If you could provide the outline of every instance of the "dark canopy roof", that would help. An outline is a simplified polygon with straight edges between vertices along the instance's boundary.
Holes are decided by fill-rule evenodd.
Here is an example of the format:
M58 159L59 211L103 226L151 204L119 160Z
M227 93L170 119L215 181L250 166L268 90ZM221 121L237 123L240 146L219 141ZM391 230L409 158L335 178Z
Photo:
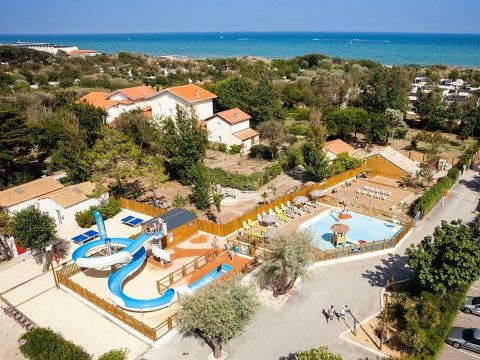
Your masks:
M152 223L156 219L160 218L166 221L168 233L175 229L183 225L191 222L196 219L196 215L189 211L185 209L172 209L161 215L153 219L151 219L145 222L144 225L148 225Z

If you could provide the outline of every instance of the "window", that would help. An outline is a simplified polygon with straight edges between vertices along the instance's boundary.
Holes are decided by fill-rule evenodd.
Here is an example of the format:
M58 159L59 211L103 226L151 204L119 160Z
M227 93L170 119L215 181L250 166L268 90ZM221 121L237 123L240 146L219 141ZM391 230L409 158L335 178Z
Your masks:
M222 143L222 137L220 136L218 136L218 142L221 143Z

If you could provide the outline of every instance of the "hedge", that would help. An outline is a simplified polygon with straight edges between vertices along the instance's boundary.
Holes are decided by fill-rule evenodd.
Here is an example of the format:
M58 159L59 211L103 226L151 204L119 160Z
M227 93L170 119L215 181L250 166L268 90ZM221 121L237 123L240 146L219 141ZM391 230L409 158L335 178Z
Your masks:
M439 179L436 184L429 189L418 199L413 204L412 208L412 213L415 214L420 211L423 217L430 212L433 207L440 201L446 191L448 191L455 183L459 179L460 171L465 164L467 166L478 149L479 143L477 142L463 153L456 166L451 168L448 172L447 175Z
M112 350L108 351L110 352L105 353L98 358L98 360L126 360L127 358L127 350L125 349L116 349Z
M276 163L260 172L257 172L247 175L229 172L219 168L213 168L215 169L208 168L209 175L213 182L222 186L233 188L244 191L251 191L256 190L278 176L283 172L280 164Z
M120 206L118 202L114 197L110 197L108 201L104 204L98 207L93 206L83 211L78 212L75 214L75 218L79 226L83 228L88 228L92 226L95 222L93 215L93 211L98 208L104 219L110 218L114 216L120 212Z
M468 287L466 286L455 290L451 291L444 295L440 295L425 291L421 292L420 296L412 299L415 305L405 315L405 337L407 341L407 347L410 347L410 354L404 359L413 360L433 360L437 358L445 343L444 343L452 324L461 306L464 302Z
M26 340L26 343L20 347L21 352L27 359L36 360L90 360L91 358L89 354L81 347L65 339L59 334L47 328L37 328L22 335L21 339Z

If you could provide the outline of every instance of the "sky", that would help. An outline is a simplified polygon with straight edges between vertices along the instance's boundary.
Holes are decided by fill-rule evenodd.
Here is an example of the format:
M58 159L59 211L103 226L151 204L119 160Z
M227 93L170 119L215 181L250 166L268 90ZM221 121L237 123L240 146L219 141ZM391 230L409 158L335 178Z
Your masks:
M480 33L480 0L474 0L243 0L239 1L223 0L84 0L77 1L64 0L2 0L0 14L0 34L46 34L101 33L168 32L270 31L308 31L415 32L462 33Z

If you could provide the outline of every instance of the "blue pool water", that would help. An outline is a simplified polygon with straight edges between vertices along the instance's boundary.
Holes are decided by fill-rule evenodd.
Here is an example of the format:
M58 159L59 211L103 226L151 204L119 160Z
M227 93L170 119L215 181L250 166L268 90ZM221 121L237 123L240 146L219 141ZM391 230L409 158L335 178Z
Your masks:
M312 231L313 235L313 239L312 243L318 248L322 250L333 249L334 245L330 241L332 233L330 229L333 224L339 222L349 226L350 230L347 234L347 243L355 243L359 240L364 240L368 242L390 238L396 235L402 228L402 226L379 219L352 212L348 212L353 218L337 221L335 219L336 213L327 212L318 216L303 224L299 229Z
M220 267L213 270L194 282L187 286L192 290L195 291L204 287L216 280L232 269L232 266L227 264L221 264Z

